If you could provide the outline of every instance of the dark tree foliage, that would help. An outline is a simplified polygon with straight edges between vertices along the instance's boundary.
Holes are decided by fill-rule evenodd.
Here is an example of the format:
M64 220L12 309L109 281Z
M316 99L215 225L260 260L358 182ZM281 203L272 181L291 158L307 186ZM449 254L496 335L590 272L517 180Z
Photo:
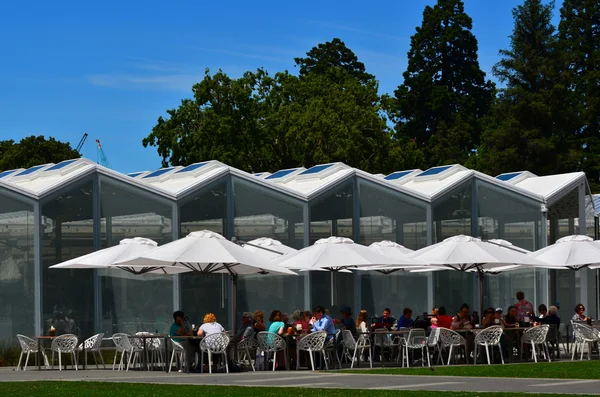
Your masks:
M81 157L79 153L75 149L71 148L70 144L58 141L51 137L47 139L41 136L31 136L24 138L18 143L12 140L0 141L0 171L21 168L27 168L36 165L51 163L57 163L62 161Z

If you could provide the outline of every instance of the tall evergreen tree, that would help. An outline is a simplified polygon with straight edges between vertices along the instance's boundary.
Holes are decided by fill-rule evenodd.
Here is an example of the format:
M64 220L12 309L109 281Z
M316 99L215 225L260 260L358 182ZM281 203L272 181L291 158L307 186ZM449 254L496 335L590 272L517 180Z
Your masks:
M478 156L478 163L482 171L492 174L525 169L535 173L544 174L560 172L571 167L570 159L572 154L569 148L567 135L569 118L565 116L569 113L570 106L566 86L568 82L560 73L560 54L557 50L555 28L551 22L554 3L545 5L539 0L525 0L523 4L518 6L513 10L514 28L509 49L500 51L502 58L494 67L493 73L506 87L501 90L491 121L482 138L482 146Z
M576 145L582 151L581 162L581 168L585 171L593 189L600 190L600 2L596 0L565 0L561 9L561 20L559 26L559 42L566 66L565 74L569 77L571 83L572 97L575 102L576 109L572 114L577 116L571 133Z
M395 92L395 100L392 100L390 114L396 123L396 133L399 138L412 139L425 154L425 166L433 166L445 163L466 162L478 144L482 128L481 120L488 113L494 93L493 84L485 79L485 74L479 67L477 51L478 47L477 41L472 32L472 19L465 13L463 1L457 0L439 0L435 6L427 6L424 11L422 24L411 38L411 46L408 56L408 66L403 75L404 81Z

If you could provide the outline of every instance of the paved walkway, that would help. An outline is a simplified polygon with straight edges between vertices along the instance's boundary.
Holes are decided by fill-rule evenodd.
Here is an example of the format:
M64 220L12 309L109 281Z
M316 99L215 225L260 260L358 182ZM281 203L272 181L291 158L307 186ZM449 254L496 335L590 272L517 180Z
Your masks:
M439 376L372 375L319 372L312 373L308 371L296 372L281 371L256 373L252 372L229 374L191 374L155 372L98 370L76 371L43 371L29 370L25 372L4 368L0 372L0 381L36 381L49 380L123 382L170 384L287 387L303 387L384 390L427 390L450 391L505 391L509 392L522 391L547 394L559 393L600 395L600 380L534 379L481 378L471 377L467 378Z

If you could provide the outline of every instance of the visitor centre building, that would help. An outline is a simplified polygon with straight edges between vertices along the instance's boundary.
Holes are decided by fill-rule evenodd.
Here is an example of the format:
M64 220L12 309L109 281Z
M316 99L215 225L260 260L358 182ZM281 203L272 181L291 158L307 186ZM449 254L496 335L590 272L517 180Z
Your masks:
M147 237L162 245L198 230L209 230L244 241L266 236L298 249L335 234L366 245L383 240L391 240L411 249L418 249L460 233L487 239L503 239L526 250L538 250L569 234L597 235L595 204L583 172L538 177L528 171L512 172L493 177L458 165L447 165L424 170L406 170L378 176L338 163L252 174L212 161L129 174L118 173L84 158L0 172L0 340L14 340L16 334L41 335L59 312L78 324L80 335L89 336L96 332L167 331L173 309L181 309L198 325L206 312L212 312L225 327L231 323L231 279L225 274L134 275L120 270L49 269L49 266L116 244L124 238ZM386 275L369 271L356 271L352 273L300 272L298 276L256 275L240 276L237 288L237 316L246 311L278 309L289 313L323 304L337 317L341 306L351 306L355 312L363 308L374 316L388 306L396 316L407 306L417 313L442 305L452 312L465 302L477 311L478 285L476 274L447 271L423 273L398 272ZM575 271L522 269L484 277L484 306L505 307L515 302L515 291L523 291L530 302L560 305L559 316L570 318L576 303L583 303L591 317L598 318L598 271L586 269Z

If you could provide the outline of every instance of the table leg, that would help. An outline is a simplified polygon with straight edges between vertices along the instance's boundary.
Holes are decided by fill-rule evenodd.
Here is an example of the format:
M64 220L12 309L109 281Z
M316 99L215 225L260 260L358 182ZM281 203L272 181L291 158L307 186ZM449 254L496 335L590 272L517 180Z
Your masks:
M170 364L170 360L168 358L168 339L166 335L164 339L165 353L165 369L168 374L169 370L170 367L166 365L166 364L168 360ZM185 351L184 354L185 356Z
M41 368L40 361L43 360L43 356L41 354L41 339L38 339L38 351L36 355L36 359L38 368L38 371L41 371Z
M143 367L145 371L148 371L147 355L146 346L146 338L144 337L142 337L143 345Z
M85 341L82 345L82 350L84 359L82 365L83 370L86 370L87 366L87 355L85 347Z

